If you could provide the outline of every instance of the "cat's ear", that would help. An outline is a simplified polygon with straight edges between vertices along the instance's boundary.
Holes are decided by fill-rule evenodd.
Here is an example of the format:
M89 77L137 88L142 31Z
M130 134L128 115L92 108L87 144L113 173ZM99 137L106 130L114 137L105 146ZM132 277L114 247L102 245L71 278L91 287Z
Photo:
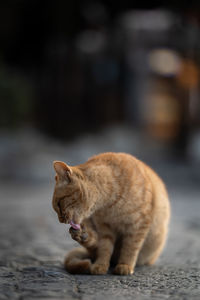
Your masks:
M59 178L65 179L69 180L72 174L72 170L68 165L61 161L54 161L53 164L55 170Z

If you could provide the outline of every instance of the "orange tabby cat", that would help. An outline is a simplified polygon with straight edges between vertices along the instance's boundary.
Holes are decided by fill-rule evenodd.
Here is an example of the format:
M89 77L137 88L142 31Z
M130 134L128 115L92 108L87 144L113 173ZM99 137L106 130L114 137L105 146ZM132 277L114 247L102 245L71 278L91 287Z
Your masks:
M86 162L78 166L70 167L63 162L55 161L54 166L56 173L56 182L53 200L53 207L57 213L60 222L71 224L70 232L73 239L77 241L83 247L74 249L68 254L65 260L65 267L68 272L76 273L104 274L108 271L111 261L115 263L114 273L122 275L132 274L136 265L152 264L156 261L164 246L168 229L168 225L170 214L170 209L167 192L162 181L155 172L142 162L129 154L121 153L104 153L91 158Z

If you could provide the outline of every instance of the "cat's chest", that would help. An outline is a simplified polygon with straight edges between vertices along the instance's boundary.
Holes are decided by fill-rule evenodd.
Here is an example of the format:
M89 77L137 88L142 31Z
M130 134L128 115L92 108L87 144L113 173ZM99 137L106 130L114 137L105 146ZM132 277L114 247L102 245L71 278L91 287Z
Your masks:
M117 230L120 224L120 220L116 213L116 212L111 211L107 209L105 210L99 211L95 213L92 217L93 222L95 225L95 226L99 232L104 229L107 229L113 231Z
M136 208L133 203L126 203L126 205L122 205L118 206L116 205L111 207L107 207L97 211L93 214L92 219L93 223L94 223L98 233L100 233L104 231L104 230L109 231L115 232L117 234L123 233L125 231L130 230L130 231L134 230L140 220L141 220L145 217L141 214L140 205L141 204L136 204L137 206Z

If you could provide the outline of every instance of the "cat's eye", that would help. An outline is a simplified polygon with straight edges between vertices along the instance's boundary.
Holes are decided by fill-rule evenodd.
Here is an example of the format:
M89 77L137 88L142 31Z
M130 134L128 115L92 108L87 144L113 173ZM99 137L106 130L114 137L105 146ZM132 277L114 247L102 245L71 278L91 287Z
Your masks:
M58 177L59 176L55 175L55 180L58 181Z

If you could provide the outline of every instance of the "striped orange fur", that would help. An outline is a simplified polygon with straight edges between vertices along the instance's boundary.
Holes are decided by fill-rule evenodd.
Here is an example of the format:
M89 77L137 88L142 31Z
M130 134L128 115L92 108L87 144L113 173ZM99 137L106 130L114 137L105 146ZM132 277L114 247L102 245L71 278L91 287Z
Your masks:
M73 239L77 241L82 247L74 249L69 252L65 260L65 267L68 272L76 273L104 274L108 271L111 261L115 263L114 273L122 275L132 274L136 264L141 265L151 265L157 260L164 246L166 239L170 214L170 207L167 192L163 182L152 169L131 155L123 153L102 153L91 158L86 162L77 166L70 167L63 162L58 161L54 162L54 167L56 171L56 183L53 198L53 207L57 213L60 222L69 223L71 219L75 223L81 225L81 230L75 230L70 227L70 233Z

